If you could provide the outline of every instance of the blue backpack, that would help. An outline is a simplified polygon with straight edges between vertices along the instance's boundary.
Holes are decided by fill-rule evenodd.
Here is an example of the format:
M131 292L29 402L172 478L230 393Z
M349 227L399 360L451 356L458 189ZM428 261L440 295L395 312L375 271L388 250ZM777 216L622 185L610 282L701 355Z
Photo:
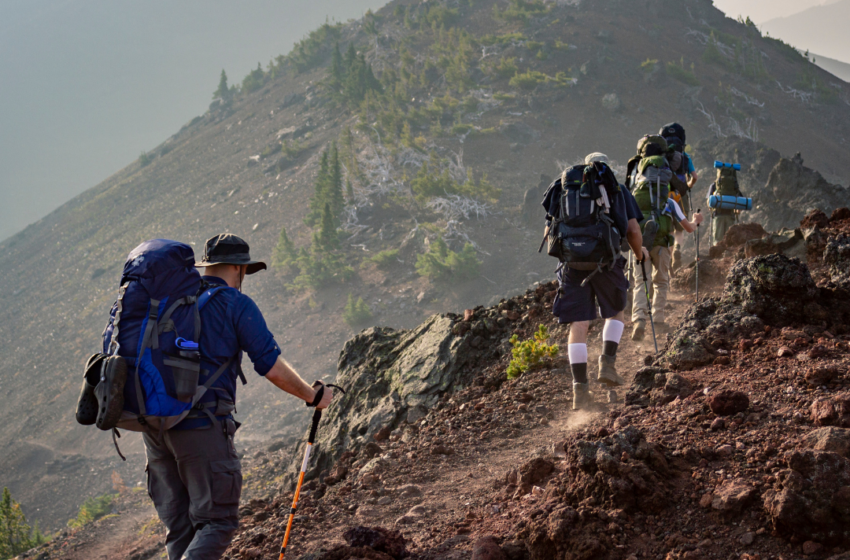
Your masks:
M162 432L171 428L193 412L213 416L209 409L217 403L199 403L216 380L232 365L233 357L212 373L201 370L201 351L199 344L201 329L200 311L219 291L232 288L205 285L194 265L194 252L190 246L176 241L154 239L141 244L131 252L124 266L118 296L103 334L103 362L100 385L111 383L110 364L123 359L120 369L127 368L122 391L116 386L114 398L119 402L123 396L120 417L101 423L98 417L98 427L105 430L119 428L135 431ZM105 388L96 392L107 400L109 391Z

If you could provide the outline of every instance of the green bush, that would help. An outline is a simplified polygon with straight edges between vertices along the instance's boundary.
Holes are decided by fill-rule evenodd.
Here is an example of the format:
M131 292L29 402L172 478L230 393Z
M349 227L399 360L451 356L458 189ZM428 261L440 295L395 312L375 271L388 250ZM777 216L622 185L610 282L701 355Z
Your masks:
M666 64L666 71L668 75L685 84L691 86L698 86L700 83L693 71L694 67L693 62L691 65L691 71L685 69L683 60L680 64L671 61Z
M533 338L521 342L516 334L511 337L510 342L512 346L512 358L507 369L507 379L513 379L528 371L532 371L539 368L557 356L559 349L557 345L548 345L549 332L545 325L540 324Z
M450 250L442 238L438 237L435 241L430 244L429 251L417 256L416 271L421 276L437 281L446 281L450 279L465 280L477 276L479 272L480 262L477 258L474 247L467 243L459 254Z
M371 310L361 297L355 300L353 295L349 294L347 303L344 309L343 316L344 321L351 327L354 327L365 324L373 318Z
M497 75L503 78L510 78L519 72L515 57L510 57L509 59L501 58L499 63L494 69Z
M37 523L32 529L27 522L19 503L13 500L8 488L4 488L0 504L0 560L5 560L16 556L46 542L45 536L39 531Z
M385 270L389 269L399 264L398 256L399 254L399 249L391 249L382 251L369 258L369 262L376 264L380 269Z
M641 63L640 67L643 72L647 74L652 73L658 63L658 59L649 59L648 59Z
M97 497L92 497L87 499L80 508L77 517L68 521L68 526L72 528L79 528L85 525L103 517L111 512L113 502L117 495L113 494L107 494Z
M151 163L153 159L153 157L148 154L144 151L140 154L139 158L139 162L141 167L144 167Z
M257 68L249 73L243 80L242 85L242 91L245 93L250 93L259 89L265 84L266 75L258 61Z

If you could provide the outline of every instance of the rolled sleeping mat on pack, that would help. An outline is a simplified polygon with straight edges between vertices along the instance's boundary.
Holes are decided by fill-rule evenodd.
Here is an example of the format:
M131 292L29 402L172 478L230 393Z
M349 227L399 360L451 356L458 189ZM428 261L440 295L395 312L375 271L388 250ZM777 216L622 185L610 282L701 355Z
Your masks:
M740 197L725 195L711 195L709 198L709 206L713 209L748 211L752 209L752 198Z
M730 163L726 163L718 161L714 161L714 168L720 169L721 168L728 168L733 169L737 171L741 171L741 165L737 163L734 164Z

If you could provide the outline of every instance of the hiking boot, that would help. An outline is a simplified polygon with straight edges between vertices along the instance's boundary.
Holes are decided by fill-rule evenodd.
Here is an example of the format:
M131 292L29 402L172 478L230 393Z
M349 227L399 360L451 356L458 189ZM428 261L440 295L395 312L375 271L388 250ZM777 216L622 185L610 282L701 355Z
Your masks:
M95 389L95 393L99 407L95 426L102 430L109 430L115 427L120 419L123 410L124 400L123 392L127 376L127 367L126 360L119 356L109 356L105 361L100 377L100 381Z
M616 356L599 355L599 370L597 380L604 385L609 386L620 386L625 384L625 380L617 374L616 367L615 368Z
M586 410L591 407L593 402L589 391L589 387L588 383L577 383L573 382L573 410Z
M91 356L88 360L85 368L83 384L76 408L75 414L77 422L82 425L91 425L96 422L98 411L98 401L95 392L95 388L99 382L100 375L103 362L106 357L104 354L99 353Z
M634 341L642 341L644 337L646 322L643 318L634 323L631 339Z

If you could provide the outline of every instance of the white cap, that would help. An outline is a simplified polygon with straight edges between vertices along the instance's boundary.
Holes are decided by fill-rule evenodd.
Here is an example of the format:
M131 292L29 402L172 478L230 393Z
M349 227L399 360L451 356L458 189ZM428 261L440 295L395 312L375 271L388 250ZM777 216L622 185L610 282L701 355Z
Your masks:
M609 165L609 161L607 155L599 152L595 152L586 156L585 160L585 164L588 165L592 163L599 162Z

